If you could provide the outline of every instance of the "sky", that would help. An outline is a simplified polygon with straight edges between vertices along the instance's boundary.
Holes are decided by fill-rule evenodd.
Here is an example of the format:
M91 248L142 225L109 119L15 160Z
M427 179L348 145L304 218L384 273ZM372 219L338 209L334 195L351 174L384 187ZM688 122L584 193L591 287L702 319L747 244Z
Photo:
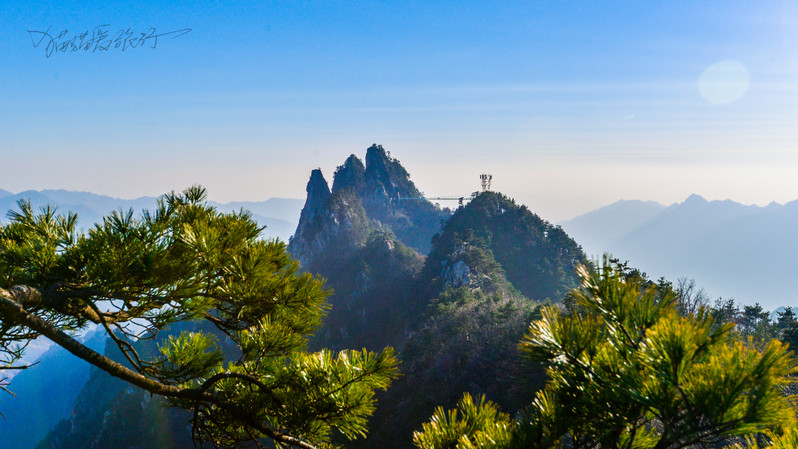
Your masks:
M693 194L757 205L798 200L798 1L735 1L456 1L349 2L311 1L165 2L44 0L39 2L5 1L0 13L0 188L14 192L58 188L129 198L158 195L195 184L206 186L213 201L258 201L273 197L303 198L310 171L320 166L331 184L333 171L350 153L363 157L371 143L381 144L406 167L419 188L429 196L460 196L478 190L480 173L492 173L494 187L551 221L564 220L621 199L653 200L669 205ZM154 36L134 47L48 52L46 32L55 43L100 32L112 36Z

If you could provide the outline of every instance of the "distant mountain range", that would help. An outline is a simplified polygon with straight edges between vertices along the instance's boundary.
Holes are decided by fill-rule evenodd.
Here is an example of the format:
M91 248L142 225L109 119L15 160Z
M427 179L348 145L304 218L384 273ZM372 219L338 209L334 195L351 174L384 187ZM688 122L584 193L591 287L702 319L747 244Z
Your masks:
M653 278L664 276L673 282L680 277L692 278L713 297L733 298L745 304L759 303L771 310L781 306L798 306L798 231L798 200L782 205L774 203L764 207L740 204L733 201L708 201L698 195L692 195L683 202L667 206L652 202L623 200L559 224L585 249L586 254L597 256L607 252L646 272Z
M115 210L127 210L132 208L137 213L144 209L154 209L157 197L143 197L127 200L86 192L79 192L63 190L29 190L15 194L0 188L0 222L8 221L6 213L10 210L18 210L17 202L22 199L28 199L35 209L46 205L56 205L61 212L71 211L78 214L80 227L87 228ZM263 235L270 238L276 237L286 242L293 233L297 225L304 200L285 198L271 198L261 202L233 202L222 204L214 202L209 203L223 211L236 211L242 208L251 211L256 221L266 228Z
M698 195L692 195L683 202L667 206L652 201L622 200L559 224L580 244L588 255L599 256L606 251L645 271L652 277L664 276L672 281L680 277L692 278L714 296L732 297L743 303L758 302L771 309L787 305L798 306L798 265L792 261L798 249L798 200L782 205L774 203L764 207L744 205L733 201L708 201ZM36 208L49 204L58 206L60 211L78 212L81 226L87 228L113 210L133 208L136 212L155 207L157 197L122 199L92 193L61 190L29 190L16 194L0 188L0 223L7 220L6 212L16 208L19 199L29 199ZM277 237L287 242L296 232L304 199L271 198L260 202L211 203L221 210L230 211L243 208L251 211L255 219L265 227L264 237ZM341 183L360 184L366 169L349 159L336 179ZM428 248L428 236L424 232L422 238L409 243L425 252ZM395 226L394 230L400 237L405 237L402 229ZM416 230L408 227L407 236L414 235ZM373 201L364 201L367 208Z

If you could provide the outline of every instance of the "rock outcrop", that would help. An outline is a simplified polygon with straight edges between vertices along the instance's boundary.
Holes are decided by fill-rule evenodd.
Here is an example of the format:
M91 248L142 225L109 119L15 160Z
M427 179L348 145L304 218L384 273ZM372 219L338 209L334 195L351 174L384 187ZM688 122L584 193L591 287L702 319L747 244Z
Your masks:
M301 213L303 215L316 215L324 208L331 193L326 180L323 175L320 169L315 169L311 172L311 176L306 188L307 195L307 199Z
M374 144L367 149L365 166L357 156L351 154L334 173L333 186L331 191L320 169L313 170L307 186L308 195L297 229L289 244L289 252L299 260L303 267L312 271L325 272L323 266L341 260L357 248L363 246L371 232L378 230L392 234L397 240L424 255L429 251L431 237L440 230L441 222L450 216L450 211L440 209L425 199L411 180L410 176L398 160L392 158L382 146Z

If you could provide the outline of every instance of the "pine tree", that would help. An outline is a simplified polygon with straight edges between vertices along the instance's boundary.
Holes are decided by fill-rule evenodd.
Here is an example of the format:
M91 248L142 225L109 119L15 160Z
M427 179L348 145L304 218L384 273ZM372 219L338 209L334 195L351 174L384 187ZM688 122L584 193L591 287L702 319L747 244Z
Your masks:
M787 343L794 352L798 352L798 315L793 311L792 307L786 307L783 312L777 312L778 319L775 325L775 331L778 337L782 342Z
M78 232L76 214L59 215L50 207L34 213L29 203L20 202L20 212L10 214L11 222L0 230L0 369L25 369L18 362L30 340L43 335L100 369L193 412L193 438L220 447L234 447L270 438L280 447L327 448L333 428L350 439L365 434L367 419L374 409L374 391L386 388L398 372L391 348L378 353L352 351L307 353L306 337L318 327L327 307L323 301L328 293L320 280L299 271L298 264L287 255L284 243L259 239L261 230L247 212L223 214L206 204L204 188L192 187L180 194L165 194L155 210L135 219L132 211L113 213L86 233ZM102 327L128 360L125 366L80 344L73 335L93 323ZM170 328L185 322L205 323L191 332L170 332ZM157 349L143 353L138 342L149 339L157 343Z
M606 257L600 269L581 267L582 287L569 293L575 308L567 315L555 307L545 308L541 319L532 323L520 346L529 358L546 363L549 383L512 422L491 411L492 404L475 405L464 400L459 409L462 418L454 411L439 410L413 439L419 448L429 449L490 447L503 448L540 448L559 447L592 448L682 448L701 443L716 443L731 435L767 434L782 442L794 437L788 430L796 426L795 410L781 390L798 370L795 359L779 341L773 340L763 346L737 340L732 332L733 324L716 324L707 308L699 308L697 313L680 316L674 292L620 267ZM470 426L470 416L496 416Z

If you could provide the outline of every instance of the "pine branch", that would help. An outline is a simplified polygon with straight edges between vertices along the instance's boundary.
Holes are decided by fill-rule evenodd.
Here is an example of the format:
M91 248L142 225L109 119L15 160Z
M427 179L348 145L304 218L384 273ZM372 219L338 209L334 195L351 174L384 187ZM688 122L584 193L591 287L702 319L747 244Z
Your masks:
M18 303L14 301L15 295L8 290L0 288L0 312L6 317L10 317L16 322L35 330L55 342L74 355L105 371L111 375L152 393L163 396L209 403L220 407L229 412L234 418L251 426L265 435L277 441L292 445L302 449L319 449L315 446L292 435L274 430L257 421L245 410L211 393L198 389L181 389L147 377L118 363L96 352L82 344L58 328L26 310Z

